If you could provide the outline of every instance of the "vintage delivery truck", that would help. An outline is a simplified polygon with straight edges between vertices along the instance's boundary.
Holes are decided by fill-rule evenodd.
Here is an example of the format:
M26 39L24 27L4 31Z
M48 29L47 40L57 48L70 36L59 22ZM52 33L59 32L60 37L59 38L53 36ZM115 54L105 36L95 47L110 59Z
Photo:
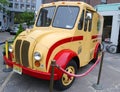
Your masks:
M5 63L14 69L12 70L20 74L24 74L35 77L47 80L50 80L51 72L50 74L51 66L50 67L51 63L52 60L56 60L56 64L60 66L68 72L71 73L76 74L78 69L83 66L87 65L90 61L96 60L100 52L101 46L101 38L103 22L103 17L99 15L93 7L83 2L61 1L60 2L56 2L45 4L43 4L40 8L40 10L37 16L37 18L33 28L31 30L27 30L18 35L18 36L15 40L12 45L9 46L9 57L8 59L5 55L4 57ZM69 88L72 84L75 78L73 77L71 78L58 69L56 67L55 69L54 77L55 83L55 88L62 90Z

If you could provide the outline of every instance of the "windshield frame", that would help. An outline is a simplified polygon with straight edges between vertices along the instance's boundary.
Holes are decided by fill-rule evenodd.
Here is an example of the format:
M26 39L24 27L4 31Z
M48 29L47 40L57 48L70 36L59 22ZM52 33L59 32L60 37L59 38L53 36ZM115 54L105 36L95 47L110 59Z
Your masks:
M51 26L55 28L70 29L73 29L74 28L78 18L78 16L80 12L80 7L79 6L71 5L57 5L59 6L53 5L55 6L47 6L40 8L36 21L35 25L37 26L35 27L46 27L44 28L49 27ZM72 27L72 28L61 27L57 27L53 25L57 11L59 7L77 7L78 8L78 12L77 13L76 18ZM54 7L55 9L54 8L54 12L51 22L52 23L48 26L38 26L37 23L38 23L40 14L42 9L45 8L49 8L50 7Z

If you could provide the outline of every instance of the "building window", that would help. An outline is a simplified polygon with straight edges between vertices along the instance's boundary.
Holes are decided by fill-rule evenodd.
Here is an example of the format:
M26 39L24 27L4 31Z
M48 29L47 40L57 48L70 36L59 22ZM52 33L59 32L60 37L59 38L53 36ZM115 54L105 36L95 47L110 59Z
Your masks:
M107 0L101 0L101 1L102 4L106 4L107 2Z
M20 0L15 0L17 2Z
M30 5L27 5L26 8L28 10L30 10Z
M37 1L35 0L30 1L33 3L34 3Z
M10 3L9 6L11 9L13 7L13 3Z
M21 2L25 2L25 0L21 0Z
M16 3L14 8L18 9L19 7L18 3L17 5Z
M30 3L30 0L26 0L27 3Z
M3 9L3 8L0 4L0 11L4 10Z
M25 8L24 4L21 4L20 7L20 9L25 9Z
M33 6L32 5L31 10L35 10L35 6Z

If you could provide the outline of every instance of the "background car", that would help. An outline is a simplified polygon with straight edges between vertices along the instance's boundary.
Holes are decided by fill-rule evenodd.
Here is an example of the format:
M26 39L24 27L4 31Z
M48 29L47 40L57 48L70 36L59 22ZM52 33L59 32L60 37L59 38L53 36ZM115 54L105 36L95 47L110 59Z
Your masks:
M18 33L19 28L17 27L13 27L10 31L11 36L12 35L16 35L17 31Z
M0 27L0 32L5 32L5 27L1 26Z

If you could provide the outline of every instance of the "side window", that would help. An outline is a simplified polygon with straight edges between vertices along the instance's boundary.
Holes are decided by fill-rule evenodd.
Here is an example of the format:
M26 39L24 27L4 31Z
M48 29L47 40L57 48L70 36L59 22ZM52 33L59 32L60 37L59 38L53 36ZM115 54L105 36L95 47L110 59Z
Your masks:
M84 31L87 31L88 28L89 33L91 31L92 27L92 23L93 13L87 10L86 12L85 19L84 27Z
M87 15L88 11L86 11L85 19L84 26L84 31L87 31L88 22Z
M81 30L82 30L84 21L84 11L83 9L82 14L78 25L78 29Z
M88 31L90 32L92 28L92 25L93 13L89 12L91 13L91 19L89 19L89 26Z

